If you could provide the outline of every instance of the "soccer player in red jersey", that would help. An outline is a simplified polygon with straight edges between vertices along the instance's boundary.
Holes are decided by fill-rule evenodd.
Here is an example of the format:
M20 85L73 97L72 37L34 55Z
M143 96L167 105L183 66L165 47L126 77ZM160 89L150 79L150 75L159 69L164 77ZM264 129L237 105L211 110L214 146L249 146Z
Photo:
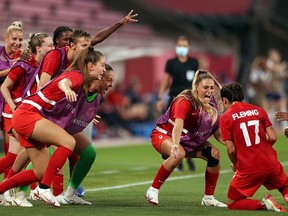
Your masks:
M257 106L242 102L244 99L244 93L240 84L232 83L223 87L220 91L223 105L226 110L220 119L220 127L223 140L227 147L227 152L232 164L232 168L235 174L230 184L228 192L228 205L229 209L246 210L255 210L262 209L273 210L279 212L287 211L280 205L276 203L271 195L264 195L263 200L248 199L248 197L252 197L259 187L263 185L269 190L278 189L281 193L287 203L288 201L288 178L277 158L277 154L272 145L277 141L277 135L271 123L265 110Z
M5 131L10 131L9 144L9 148L8 152L6 156L0 159L0 173L6 170L9 170L16 158L21 149L16 132L12 130L12 119L13 113L16 107L21 103L22 99L26 94L26 89L32 76L36 73L38 66L42 60L45 54L53 48L52 38L48 35L44 33L39 33L35 34L30 34L28 41L28 48L34 56L26 61L18 60L13 66L10 70L4 82L1 87L1 91L6 101L4 107L2 114ZM23 206L24 195L25 194L19 193L21 200ZM12 200L6 197L7 200L12 202ZM32 204L25 202L28 206Z
M0 86L4 81L10 69L17 60L18 60L20 56L23 39L23 36L22 23L18 21L15 21L7 28L5 36L5 44L4 46L0 46ZM7 154L9 147L9 137L7 129L5 127L2 117L2 112L4 105L4 98L2 94L0 92L0 125L2 132L3 130L4 148L5 154ZM4 177L6 177L8 172L4 171Z
M87 92L92 80L96 79L100 80L105 70L105 57L99 51L95 51L90 47L82 51L66 72L52 81L37 93L25 98L13 114L12 125L14 130L18 133L21 146L25 147L33 166L33 170L25 170L4 181L0 185L0 205L7 205L2 193L9 189L19 186L23 186L42 179L41 184L36 188L35 193L48 204L56 206L60 206L51 193L50 186L53 178L57 172L64 164L67 159L74 149L76 140L59 126L43 117L43 110L51 111L56 103L65 98L70 102L77 102L77 96L75 92L80 91ZM46 144L56 145L58 148L53 154L50 160L47 151ZM71 111L69 115L74 115L74 112Z
M181 92L173 101L165 113L157 120L156 125L151 134L151 142L154 148L161 154L164 161L161 165L151 185L146 193L147 202L156 205L158 204L158 194L162 185L166 181L173 171L185 157L190 158L199 158L207 162L205 174L205 193L200 205L204 206L227 207L227 205L217 200L214 195L220 171L220 153L218 149L208 141L209 137L213 135L220 143L224 144L220 133L219 124L219 113L218 105L214 97L214 89L216 85L220 89L221 85L212 75L209 71L203 70L197 70L192 85L192 89L187 89Z

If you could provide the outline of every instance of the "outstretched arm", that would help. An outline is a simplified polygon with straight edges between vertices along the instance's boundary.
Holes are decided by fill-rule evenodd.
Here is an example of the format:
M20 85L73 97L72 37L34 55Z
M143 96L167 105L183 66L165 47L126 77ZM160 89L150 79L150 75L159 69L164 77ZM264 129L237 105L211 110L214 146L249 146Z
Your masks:
M66 98L69 102L71 102L77 101L77 94L71 89L72 83L70 79L66 78L63 79L58 82L58 86L60 90L61 89L65 94Z
M113 33L122 26L123 26L126 24L132 23L134 22L138 22L138 20L133 18L139 15L137 14L133 14L133 10L131 10L126 16L111 26L108 27L104 29L99 32L94 36L92 37L91 41L91 45L94 46L99 43L100 43L110 36Z

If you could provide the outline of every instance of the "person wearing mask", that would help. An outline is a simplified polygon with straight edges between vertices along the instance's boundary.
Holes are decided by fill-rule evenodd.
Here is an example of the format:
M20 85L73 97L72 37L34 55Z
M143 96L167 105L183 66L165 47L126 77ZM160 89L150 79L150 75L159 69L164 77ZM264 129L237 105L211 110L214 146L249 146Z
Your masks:
M169 88L169 96L168 107L176 96L185 89L191 88L193 79L196 71L198 70L199 65L198 60L189 56L189 48L190 44L188 38L184 36L179 36L176 41L176 46L175 50L177 56L167 61L165 69L165 73L159 88L158 96L156 104L156 107L159 112L162 112L164 108L163 99L165 93ZM186 160L190 170L193 171L195 170L195 165L191 158ZM183 171L183 166L182 161L177 168L178 171Z

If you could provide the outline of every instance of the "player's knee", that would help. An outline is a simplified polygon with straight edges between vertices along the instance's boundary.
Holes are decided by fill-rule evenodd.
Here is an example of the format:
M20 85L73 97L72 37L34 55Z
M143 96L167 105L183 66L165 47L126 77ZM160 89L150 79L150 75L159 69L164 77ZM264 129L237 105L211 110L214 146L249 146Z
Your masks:
M212 147L210 146L205 147L202 151L202 153L201 153L203 157L207 158L207 167L214 167L218 165L219 163L219 159L220 155L219 150L215 148L214 150L213 148L213 156L212 153Z
M235 209L234 204L236 203L232 202L234 203L227 203L228 209L232 209L231 210Z

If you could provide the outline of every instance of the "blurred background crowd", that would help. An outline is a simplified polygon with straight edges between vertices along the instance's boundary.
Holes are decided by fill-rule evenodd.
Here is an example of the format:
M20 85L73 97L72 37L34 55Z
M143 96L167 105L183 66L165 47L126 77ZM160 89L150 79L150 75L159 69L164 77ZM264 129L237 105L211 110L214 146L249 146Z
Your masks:
M175 40L180 35L186 35L190 41L190 56L199 60L199 68L208 69L223 84L230 81L237 81L245 87L248 101L266 109L271 117L276 110L287 111L288 81L287 49L288 31L288 15L286 11L288 0L243 0L239 1L223 0L132 0L115 1L111 0L0 0L0 30L1 34L0 45L4 45L4 35L7 28L12 22L18 20L23 22L24 38L28 38L29 33L45 32L52 36L56 27L66 25L73 29L83 29L94 35L100 30L109 26L124 16L132 9L138 14L138 23L133 24L119 30L96 47L105 54L107 63L111 65L116 73L115 85L106 95L99 114L102 118L101 123L93 128L93 139L119 137L141 137L148 138L157 118L160 114L155 108L160 81L164 74L166 60L175 56ZM281 130L286 125L279 125L275 122L275 128Z

